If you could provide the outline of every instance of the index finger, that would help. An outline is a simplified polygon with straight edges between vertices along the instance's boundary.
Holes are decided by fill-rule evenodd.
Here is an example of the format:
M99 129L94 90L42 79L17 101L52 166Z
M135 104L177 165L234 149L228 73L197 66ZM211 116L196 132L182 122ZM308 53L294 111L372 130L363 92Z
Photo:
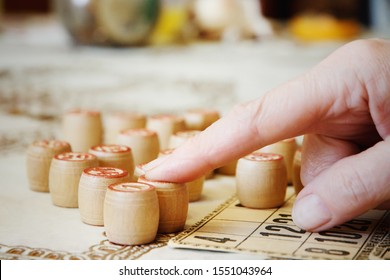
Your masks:
M165 181L184 182L192 180L204 174L209 171L248 154L262 147L281 140L298 136L310 132L317 123L335 110L342 107L336 101L349 87L340 82L339 75L341 70L346 81L356 81L353 71L337 68L340 54L331 56L312 70L291 81L274 89L267 93L261 98L235 106L231 112L213 124L201 133L194 137L178 148L168 157L160 158L144 166L145 175L148 179ZM328 67L333 64L337 66Z
M317 99L309 102L303 89L299 79L269 93L262 98L254 101L236 106L230 113L213 124L199 134L191 138L167 157L160 158L142 167L148 179L165 181L184 182L194 179L209 171L241 157L257 149L280 140L300 135L305 132L314 120L318 119L321 107L325 106L324 102ZM317 110L313 111L314 106Z

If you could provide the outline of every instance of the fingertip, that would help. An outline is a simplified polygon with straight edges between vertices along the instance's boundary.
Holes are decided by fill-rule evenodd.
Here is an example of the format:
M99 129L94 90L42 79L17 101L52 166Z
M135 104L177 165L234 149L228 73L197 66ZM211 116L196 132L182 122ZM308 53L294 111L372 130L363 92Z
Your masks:
M182 183L188 182L193 180L203 175L202 169L196 164L195 165L193 161L190 157L189 159L176 156L176 155L171 154L160 158L158 158L151 162L147 164L142 166L145 178L149 180Z
M156 168L160 166L166 161L168 160L171 155L167 155L163 157L159 157L145 164L142 164L142 169L146 172Z
M311 194L306 195L295 201L292 212L293 222L299 227L305 230L315 232L327 225L332 219L332 215L329 209L322 199L316 194L311 193Z
M167 160L167 156L165 157L158 158L148 163L141 166L140 165L140 169L142 169L143 174L147 179L152 180L162 181L163 180L165 176L164 175L165 172L160 172L161 168L160 168Z

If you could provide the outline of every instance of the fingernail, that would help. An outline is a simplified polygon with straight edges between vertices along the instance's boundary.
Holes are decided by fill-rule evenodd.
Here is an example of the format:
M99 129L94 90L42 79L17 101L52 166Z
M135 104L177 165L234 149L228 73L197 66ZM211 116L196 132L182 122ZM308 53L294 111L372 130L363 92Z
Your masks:
M166 159L166 157L160 157L146 164L142 165L142 169L144 172L149 171L157 167L163 163Z
M292 216L295 224L299 227L306 230L314 231L321 226L327 223L331 220L331 213L325 204L319 196L315 194L309 194L296 201L293 208L292 212Z
M143 167L142 163L141 165L138 165L135 167L134 174L136 177L139 177L145 174L145 172L143 168Z
M167 172L167 167L169 170L169 165L166 164L168 156L164 156L156 159L153 161L147 164L142 166L142 170L146 178L152 180L165 180L165 176ZM163 166L162 170L161 170L160 166Z

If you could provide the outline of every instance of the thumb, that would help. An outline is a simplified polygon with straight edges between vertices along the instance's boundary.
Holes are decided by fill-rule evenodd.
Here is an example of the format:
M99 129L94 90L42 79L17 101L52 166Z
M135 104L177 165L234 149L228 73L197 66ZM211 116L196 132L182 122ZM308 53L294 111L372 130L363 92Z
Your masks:
M380 205L389 205L390 197L390 139L389 138L364 151L359 154L347 157L340 160L327 169L323 171L315 178L307 184L297 197L292 212L293 219L297 226L307 230L316 232L327 229L347 221L367 211Z

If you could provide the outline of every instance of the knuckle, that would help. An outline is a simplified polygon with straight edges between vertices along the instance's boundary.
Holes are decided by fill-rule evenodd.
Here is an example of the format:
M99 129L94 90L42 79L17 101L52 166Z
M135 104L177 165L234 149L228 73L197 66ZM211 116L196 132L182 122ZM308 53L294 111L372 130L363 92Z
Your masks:
M359 171L352 167L351 167L345 172L341 173L341 179L343 194L346 198L344 203L348 203L351 208L361 207L363 205L371 204L374 200L373 192L371 191L367 180L363 177Z
M343 48L340 49L344 52L343 56L350 59L352 64L363 66L366 68L371 66L373 71L380 65L384 65L388 60L390 53L390 44L388 41L380 39L360 39L352 42L348 44Z

